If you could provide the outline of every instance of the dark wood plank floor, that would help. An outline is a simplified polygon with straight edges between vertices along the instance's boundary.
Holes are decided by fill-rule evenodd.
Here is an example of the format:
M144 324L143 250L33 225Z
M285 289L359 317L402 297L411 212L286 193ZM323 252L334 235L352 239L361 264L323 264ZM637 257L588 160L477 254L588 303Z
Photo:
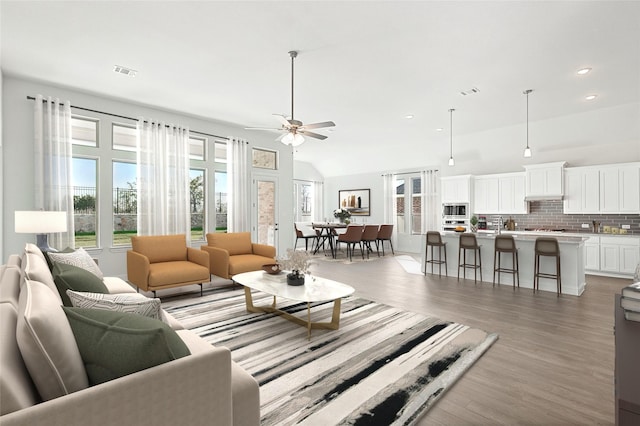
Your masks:
M312 273L350 284L356 289L356 295L404 309L454 321L499 334L499 339L481 358L441 399L420 421L420 425L581 425L614 424L614 359L613 313L614 295L632 280L587 276L587 291L579 297L544 292L535 294L529 289L513 290L511 286L492 287L492 283L481 283L429 274L425 276L408 274L391 256L366 262L347 264L319 261L312 265Z

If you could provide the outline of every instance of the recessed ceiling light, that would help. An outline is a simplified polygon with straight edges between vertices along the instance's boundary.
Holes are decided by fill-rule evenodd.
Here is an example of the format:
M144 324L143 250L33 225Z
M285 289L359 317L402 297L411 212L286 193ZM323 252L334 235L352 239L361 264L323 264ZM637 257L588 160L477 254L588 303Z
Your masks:
M597 95L593 94L591 95L589 95L585 97L585 100L589 100L587 101L593 100L597 98Z
M593 68L581 68L583 69L579 69L577 72L578 75L584 75L589 73L592 69Z
M129 68L117 65L115 65L114 68L114 72L132 77L136 77L137 71Z
M443 130L443 128L437 128L436 131L438 132L442 132Z
M414 115L410 114L409 114L404 117L407 119L413 119L414 117Z

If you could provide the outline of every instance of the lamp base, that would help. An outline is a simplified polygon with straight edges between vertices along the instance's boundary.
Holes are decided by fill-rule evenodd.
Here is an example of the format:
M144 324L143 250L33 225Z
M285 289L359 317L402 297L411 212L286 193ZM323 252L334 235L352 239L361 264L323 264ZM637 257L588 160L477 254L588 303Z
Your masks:
M48 245L48 239L47 234L36 234L37 240L36 244L39 249L44 253L45 252L57 252L59 251L53 248Z

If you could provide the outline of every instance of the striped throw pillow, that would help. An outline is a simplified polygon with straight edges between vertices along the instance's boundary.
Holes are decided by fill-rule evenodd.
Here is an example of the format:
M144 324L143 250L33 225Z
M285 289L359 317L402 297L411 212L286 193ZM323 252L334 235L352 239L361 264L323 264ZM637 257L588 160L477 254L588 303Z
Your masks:
M108 294L85 292L79 292L71 290L67 290L67 294L73 306L77 308L98 309L119 312L126 312L140 315L160 320L162 319L161 310L161 301L157 298L149 298L143 295L136 293Z

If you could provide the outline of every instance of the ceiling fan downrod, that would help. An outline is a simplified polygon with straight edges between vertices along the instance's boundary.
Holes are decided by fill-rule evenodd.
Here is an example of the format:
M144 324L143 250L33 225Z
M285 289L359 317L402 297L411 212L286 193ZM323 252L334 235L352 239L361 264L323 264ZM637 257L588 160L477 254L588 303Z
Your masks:
M290 51L288 52L291 58L291 119L293 122L294 118L294 60L297 56L298 52L296 51Z

